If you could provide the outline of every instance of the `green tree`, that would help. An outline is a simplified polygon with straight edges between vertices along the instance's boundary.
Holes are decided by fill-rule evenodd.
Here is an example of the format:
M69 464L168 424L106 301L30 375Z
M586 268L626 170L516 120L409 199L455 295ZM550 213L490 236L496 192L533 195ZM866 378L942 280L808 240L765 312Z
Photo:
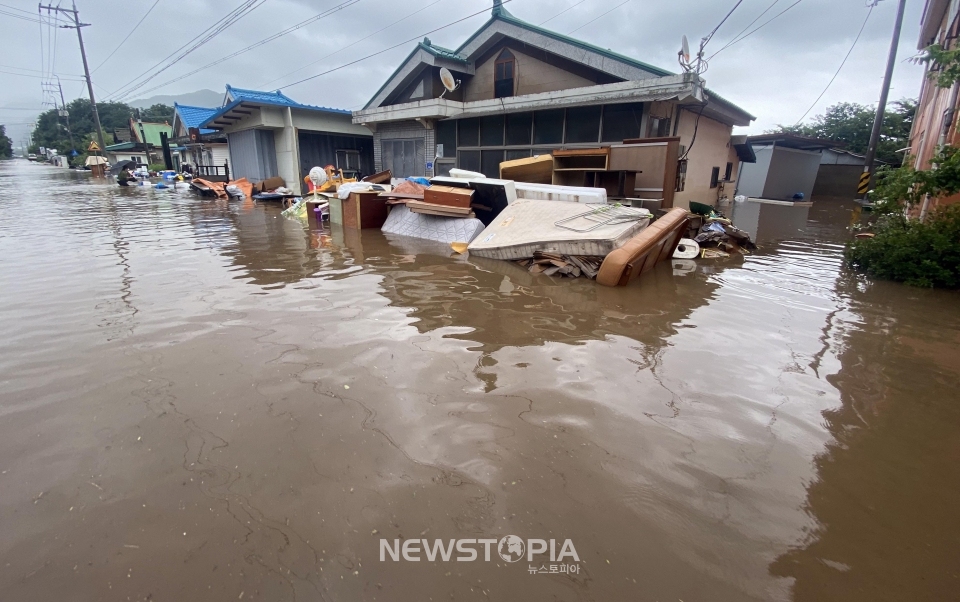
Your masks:
M0 159L7 159L11 158L13 154L12 143L11 139L5 135L5 125L0 125Z
M33 134L33 139L36 147L56 148L60 154L68 154L74 149L83 154L86 148L84 141L90 137L97 138L89 99L79 98L66 105L69 115L69 131L66 126L67 119L60 117L56 109L48 110L39 116ZM127 128L132 114L131 108L124 103L102 102L97 105L105 142L109 145L113 139L113 130L119 128ZM73 141L71 145L71 132Z
M172 106L157 103L148 108L140 110L142 120L146 122L165 123L163 122L172 123L173 120L174 110Z
M818 115L809 123L797 126L787 126L781 125L767 133L791 133L837 141L842 148L858 154L866 154L877 108L855 103L839 103L828 108L824 114ZM893 166L900 166L905 155L897 152L909 145L909 137L917 107L916 101L912 99L902 99L892 103L886 110L880 139L877 150L877 159Z

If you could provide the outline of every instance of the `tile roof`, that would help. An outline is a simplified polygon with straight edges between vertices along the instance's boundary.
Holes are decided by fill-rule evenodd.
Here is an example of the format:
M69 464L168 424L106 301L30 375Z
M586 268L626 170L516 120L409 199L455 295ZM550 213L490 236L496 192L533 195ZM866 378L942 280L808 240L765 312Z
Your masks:
M255 103L269 104L279 106L288 106L294 108L301 108L326 111L347 114L352 114L347 110L300 103L285 95L279 89L271 92L237 88L233 87L228 84L226 88L228 96L233 99L233 102L244 101ZM234 103L226 103L225 106Z
M211 108L182 105L175 103L174 106L176 114L178 115L185 128L199 128L200 125L219 110L218 108ZM207 134L212 133L216 130L205 129L201 129L200 134Z

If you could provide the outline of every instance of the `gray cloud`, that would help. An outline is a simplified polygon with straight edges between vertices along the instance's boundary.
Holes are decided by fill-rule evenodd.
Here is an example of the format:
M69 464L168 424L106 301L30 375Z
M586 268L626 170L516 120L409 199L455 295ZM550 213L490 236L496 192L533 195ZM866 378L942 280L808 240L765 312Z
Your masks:
M150 94L172 94L206 88L221 91L225 83L255 88L328 55L332 56L271 84L302 102L354 109L361 107L410 51L412 43L292 88L290 83L378 51L490 6L490 0L441 0L423 12L349 48L343 48L437 0L363 0L319 22ZM864 0L802 0L800 4L756 33L713 58L706 76L709 87L759 117L745 132L759 132L778 123L794 123L816 99L843 59L866 15ZM676 56L681 34L687 34L693 46L721 20L735 0L677 0L665 1L633 0L576 32L573 36L670 70L677 69ZM188 4L162 0L133 37L94 76L98 99L123 86L240 3L196 0ZM263 6L143 88L149 88L204 65L340 3L341 0L268 0ZM869 104L877 100L896 8L896 0L884 0L876 8L859 43L836 82L810 115L838 101L852 101ZM147 10L154 0L77 0L83 20L93 25L83 30L91 66L99 65ZM0 118L16 141L27 133L41 103L40 79L0 73ZM0 65L35 70L21 73L40 74L40 25L0 15L6 46ZM901 60L915 54L922 2L909 2L891 98L917 96L923 69ZM565 34L618 5L615 0L587 0L544 26ZM707 48L708 55L722 48L773 0L745 0ZM517 16L537 25L575 4L580 0L513 0L505 6ZM70 30L57 30L56 71L62 75L82 73L75 33ZM456 47L486 20L486 13L428 36L437 44ZM71 79L63 81L67 100L86 94L83 83ZM29 0L3 0L35 15L36 3ZM782 0L758 24L794 1Z

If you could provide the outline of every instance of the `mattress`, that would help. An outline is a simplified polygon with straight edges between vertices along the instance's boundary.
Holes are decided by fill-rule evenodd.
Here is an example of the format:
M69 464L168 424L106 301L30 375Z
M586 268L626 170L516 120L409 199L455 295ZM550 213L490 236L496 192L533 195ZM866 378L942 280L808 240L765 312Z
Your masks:
M650 221L650 213L644 209L616 208L617 213L633 215L634 220L603 225L599 221L602 217L590 218L576 217L599 208L613 210L612 206L583 204L574 202L518 199L501 212L468 247L471 256L505 260L522 259L532 257L535 251L549 251L567 255L588 256L605 256L621 246L646 227ZM575 231L555 225L560 220L566 220L565 225L582 230L595 226L591 231Z
M473 218L458 218L428 215L413 212L403 204L393 206L381 230L386 233L446 243L459 242L471 242L484 228L482 222Z
M607 203L607 191L602 188L592 188L518 182L515 184L517 198L563 201L586 203Z

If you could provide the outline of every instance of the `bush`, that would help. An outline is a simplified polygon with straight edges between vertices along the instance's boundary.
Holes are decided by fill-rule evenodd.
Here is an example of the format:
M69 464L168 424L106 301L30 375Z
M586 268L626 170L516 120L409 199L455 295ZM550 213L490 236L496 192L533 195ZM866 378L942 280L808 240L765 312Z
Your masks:
M160 172L166 170L165 164L161 163L154 164L149 164L147 168L151 172Z
M952 205L930 214L925 222L906 218L901 214L883 215L874 226L875 237L871 238L857 239L849 243L845 251L846 262L851 267L872 277L891 280L922 287L960 288L960 205Z

